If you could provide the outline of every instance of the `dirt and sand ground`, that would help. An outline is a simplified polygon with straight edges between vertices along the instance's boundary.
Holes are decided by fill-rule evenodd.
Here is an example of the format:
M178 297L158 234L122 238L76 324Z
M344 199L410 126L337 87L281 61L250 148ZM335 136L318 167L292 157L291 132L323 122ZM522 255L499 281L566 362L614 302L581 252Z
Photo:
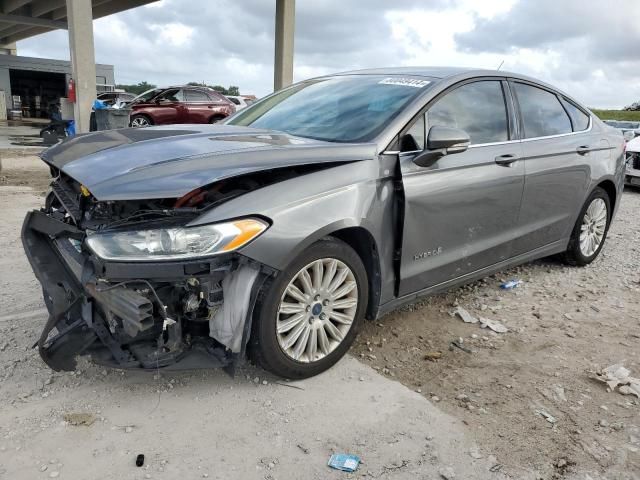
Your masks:
M0 184L3 225L0 241L0 406L0 478L47 478L55 472L62 478L174 478L178 471L186 478L349 478L323 466L331 450L361 453L366 463L350 478L454 478L575 479L640 479L640 399L609 391L590 374L598 368L621 362L640 378L640 191L626 191L602 256L588 268L570 268L552 259L535 262L425 300L366 325L351 353L362 363L347 358L326 374L304 382L301 390L280 385L259 369L249 366L233 381L219 372L150 375L109 371L83 363L78 374L50 373L30 348L45 318L38 286L23 256L17 236L23 212L38 205L47 184L47 170L33 157L4 152ZM510 331L497 334L449 315L459 305L474 315L501 321ZM90 412L94 424L75 427L64 421L64 412ZM140 450L148 452L148 469L135 470L131 457ZM512 278L525 282L512 291L501 290L498 285ZM454 340L467 351L450 345Z

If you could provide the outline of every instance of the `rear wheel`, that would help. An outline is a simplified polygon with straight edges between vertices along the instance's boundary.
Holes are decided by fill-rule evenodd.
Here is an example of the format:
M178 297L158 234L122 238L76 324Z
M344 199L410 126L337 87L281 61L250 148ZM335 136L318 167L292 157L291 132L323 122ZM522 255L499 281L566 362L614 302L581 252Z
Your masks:
M340 240L329 238L315 243L298 257L265 288L259 302L252 335L252 350L255 360L266 369L282 377L296 379L305 378L318 374L334 365L348 350L354 340L363 321L368 299L368 283L366 271L358 254L349 246Z
M564 255L565 261L572 265L584 266L592 262L599 254L604 244L609 227L611 218L611 209L609 196L606 191L597 186L588 198L583 207L572 233L567 250Z
M144 127L153 125L153 123L151 119L145 115L135 115L131 117L130 126L134 128Z
M226 117L218 115L217 116L213 116L209 121L210 124L214 124L219 122L223 120Z

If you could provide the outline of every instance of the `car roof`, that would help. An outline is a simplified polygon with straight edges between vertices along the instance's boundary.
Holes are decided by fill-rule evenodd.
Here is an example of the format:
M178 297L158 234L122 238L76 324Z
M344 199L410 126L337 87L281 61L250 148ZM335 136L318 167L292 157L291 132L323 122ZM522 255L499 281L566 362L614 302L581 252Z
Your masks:
M326 75L326 76L343 75L404 75L428 77L434 79L444 80L453 77L457 77L458 79L469 78L484 76L497 76L515 78L530 81L547 87L557 91L557 88L547 84L540 80L517 73L494 69L483 69L463 67L423 66L408 66L403 67L373 68L369 69L355 70Z

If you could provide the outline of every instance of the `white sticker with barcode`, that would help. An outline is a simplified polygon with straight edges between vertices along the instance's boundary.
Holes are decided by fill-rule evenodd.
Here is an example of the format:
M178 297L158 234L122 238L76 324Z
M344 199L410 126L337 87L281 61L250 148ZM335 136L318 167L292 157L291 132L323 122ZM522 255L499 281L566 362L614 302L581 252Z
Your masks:
M380 84L392 85L407 86L417 88L422 88L431 83L429 80L415 79L411 78L399 77L391 77L383 79L378 83Z

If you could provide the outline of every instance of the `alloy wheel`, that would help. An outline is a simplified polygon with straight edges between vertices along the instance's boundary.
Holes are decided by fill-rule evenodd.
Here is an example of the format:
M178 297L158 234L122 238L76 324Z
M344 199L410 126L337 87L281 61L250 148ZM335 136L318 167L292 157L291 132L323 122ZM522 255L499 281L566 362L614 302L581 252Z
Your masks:
M589 205L583 217L580 233L580 252L586 257L592 256L598 249L602 243L604 238L608 219L608 214L606 202L601 198L595 198Z
M137 117L131 120L131 126L135 128L141 127L145 127L150 125L149 121L146 118L142 117Z
M358 289L355 277L351 269L344 263L334 258L323 258L311 262L299 271L288 284L282 296L278 310L276 326L278 343L283 352L291 359L300 362L309 363L318 361L330 354L344 339L351 328L358 308Z

